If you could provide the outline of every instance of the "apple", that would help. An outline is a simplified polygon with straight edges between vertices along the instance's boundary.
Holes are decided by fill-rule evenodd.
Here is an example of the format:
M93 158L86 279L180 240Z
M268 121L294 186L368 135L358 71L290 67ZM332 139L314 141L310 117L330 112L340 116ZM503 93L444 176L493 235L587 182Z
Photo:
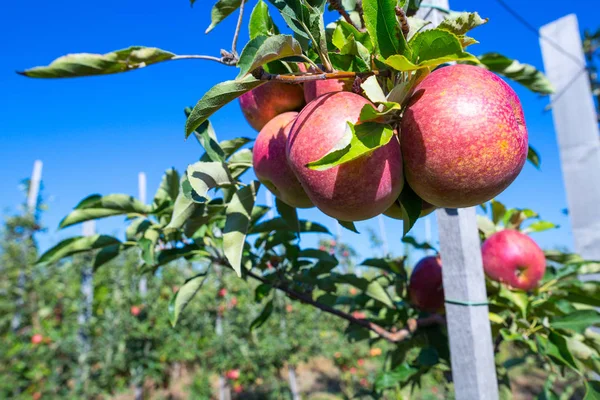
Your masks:
M227 379L234 380L235 380L239 379L240 375L240 373L239 369L233 369L226 371L225 375Z
M408 288L408 292L411 303L418 309L431 313L441 311L444 305L444 297L442 275L442 268L441 261L439 256L429 256L420 260L416 265L411 274Z
M227 289L225 288L221 288L218 292L218 296L221 297L225 297L227 294Z
M139 306L133 305L135 306L131 306L130 311L131 314L136 317L141 313L141 308Z
M273 118L262 128L256 139L253 150L253 165L256 176L276 197L292 207L303 208L313 207L312 203L288 164L286 154L286 143L293 122L299 113L293 112L285 112Z
M289 304L287 305L286 306L286 312L289 313L293 312L293 306Z
M42 393L38 391L39 392L34 392L32 395L32 400L40 400L42 397Z
M238 394L242 392L243 390L243 386L239 383L237 383L233 385L233 391Z
M304 83L304 96L306 103L308 103L322 95L329 93L332 93L344 91L351 91L353 86L353 79L328 79L324 80L319 80L309 81ZM314 68L312 67L307 71L315 72Z
M35 345L42 343L44 338L43 337L41 334L34 334L31 338L31 343Z
M289 135L286 148L289 165L295 174L311 200L325 214L342 221L357 221L369 219L380 214L389 208L399 195L402 189L403 183L401 150L398 141L394 138L386 145L369 154L339 166L320 171L309 169L306 164L320 159L332 150L344 136L348 127L347 122L357 123L362 107L371 103L361 96L350 92L338 92L323 95L309 103L298 115Z
M483 68L460 64L437 69L426 77L415 89L403 116L401 127L401 145L407 182L420 197L432 205L449 208L469 207L483 203L497 196L511 184L523 168L528 153L528 135L520 102L514 91L497 75Z
M360 311L354 311L353 313L352 311L352 316L357 319L366 319L366 317L367 317L365 313Z
M238 302L237 297L235 297L235 296L231 298L229 305L230 308L235 308L237 306Z
M486 240L482 247L482 255L484 271L490 279L507 284L515 289L530 290L536 287L544 275L546 268L545 255L538 245L528 236L515 230L506 229L495 233Z
M395 201L383 214L394 219L403 220L403 212L401 206ZM424 201L422 203L421 212L419 217L423 217L429 215L438 208Z
M247 121L255 130L259 131L272 119L278 115L290 111L295 111L300 109L305 105L303 87L297 84L290 84L278 82L268 82L240 96L239 101L241 109Z
M379 348L374 348L370 349L370 354L372 357L376 357L382 354L382 350Z
M359 359L358 358L357 363L359 366L363 366L365 362L365 360L363 359Z

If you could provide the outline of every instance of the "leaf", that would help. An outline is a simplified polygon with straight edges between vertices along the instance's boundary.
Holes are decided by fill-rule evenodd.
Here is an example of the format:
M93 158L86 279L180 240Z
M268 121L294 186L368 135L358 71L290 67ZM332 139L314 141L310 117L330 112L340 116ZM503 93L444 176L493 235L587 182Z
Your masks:
M387 102L387 99L376 77L377 76L372 75L367 78L361 85L361 87L365 93L366 97L370 100L375 103L382 103Z
M539 154L533 147L529 146L528 149L527 160L533 164L537 169L540 169L541 163L540 157Z
M186 134L186 138L211 116L215 112L228 103L245 93L267 82L258 80L251 76L248 76L243 79L222 82L214 86L200 99L191 112L186 122L185 130Z
M361 57L355 55L332 53L331 51L328 55L333 67L337 70L360 73L363 72L367 72L370 70L369 65L365 63Z
M115 244L104 247L97 253L94 259L93 269L95 271L101 266L105 264L115 258L119 255L123 245L119 244Z
M585 382L586 390L585 396L583 400L600 400L600 381L591 381L589 380Z
M497 225L504 216L506 212L506 207L502 203L492 199L491 203L492 215L492 219L493 223Z
M261 184L257 181L253 181L252 183L238 190L234 195L226 210L227 217L223 233L223 245L225 256L238 276L241 276L241 260L247 232L258 189Z
M309 11L306 3L295 0L269 0L269 2L275 6L280 12L282 17L293 32L305 39L310 39L306 29L310 23L309 22Z
M211 23L204 33L208 34L214 27L239 8L242 0L218 0L211 10Z
M300 233L300 226L296 208L290 206L285 203L278 198L276 198L276 207L278 212L286 223L288 224L289 228L295 232Z
M381 111L375 108L370 104L365 104L362 109L359 117L359 121L363 122L367 122L376 120L389 114L393 111L400 110L401 107L400 104L393 102L383 102L380 107Z
M225 186L231 186L233 182L226 164L222 162L206 162L200 161L188 166L186 172L189 183L194 192L195 192L191 199L197 202L205 202L209 200L208 191L215 188Z
M382 373L378 375L375 381L375 387L377 391L381 391L386 389L393 388L407 381L414 375L418 373L418 369L414 368L410 366L406 363L400 365L393 370Z
M409 185L405 183L404 187L399 198L399 202L402 210L403 226L403 237L410 231L420 216L421 213L423 200L415 193Z
M439 357L438 353L436 349L431 347L422 348L417 358L417 363L423 366L427 367L431 367L435 365L439 362Z
M353 221L345 221L337 220L337 221L341 226L350 231L355 233L359 234L359 232L356 227Z
M292 228L282 218L278 217L273 219L260 223L252 227L248 233L253 234L277 231L292 231ZM299 223L300 227L300 231L303 233L313 232L314 233L325 233L330 234L329 230L324 226L315 222L303 220L300 220Z
M307 167L314 170L322 171L349 162L358 158L369 154L375 150L389 143L395 135L390 125L373 122L367 122L355 125L348 121L348 127L345 132L343 138L324 156L320 159L309 163Z
M490 236L494 233L495 233L497 228L495 224L488 218L481 215L476 215L477 223L479 231L483 233L486 238Z
M172 214L169 222L165 229L180 229L186 222L196 211L196 210L203 205L195 202L184 194L184 187L188 187L191 192L191 187L186 174L181 179L181 188L174 205Z
M170 204L174 204L176 200L179 193L180 185L180 177L178 172L173 168L166 170L161 181L161 183L157 191L154 196L153 202L153 206L155 209L161 206L166 203Z
M360 32L352 25L345 21L341 20L336 23L335 28L332 34L332 44L339 50L346 48L351 40L359 42L368 50L372 53L373 45L368 32Z
M118 245L122 244L119 240L112 236L95 234L91 236L77 236L63 240L40 256L36 263L38 264L45 263L54 263L62 259L78 253L91 251L97 249L101 249L113 245Z
M397 2L396 0L363 0L363 4L364 20L366 28L379 54L384 58L399 54L409 56L410 50L402 33L395 13L395 9Z
M506 57L498 53L487 53L478 57L481 64L482 64L490 70L504 76L521 84L534 92L542 94L550 94L554 93L554 89L551 83L541 71L537 70L534 66L527 64L522 64L515 60Z
M212 161L225 161L224 153L218 143L215 131L209 120L205 120L194 132L194 135L200 144L204 149L208 158ZM191 114L192 110L190 107L186 107L184 111L187 118Z
M431 250L438 251L432 246L426 242L417 242L417 241L414 237L410 236L405 236L400 240L404 243L410 244L412 246L416 249L421 250Z
M463 12L459 13L455 13L451 14L440 23L437 28L440 29L446 30L456 35L465 35L469 31L488 22L488 18L482 19L477 12L472 13L468 12Z
M332 255L326 251L316 249L312 249L308 248L310 249L305 249L301 250L298 254L298 258L307 258L316 259L325 263L330 264L337 265L338 263L337 259Z
M142 251L142 259L146 264L151 265L155 265L155 248L158 240L160 236L160 232L154 229L149 229L144 232L144 236L137 242Z
M268 6L263 0L259 0L251 13L249 24L249 36L251 40L261 35L265 35L266 36L279 34L279 30L273 21L269 13Z
M526 233L524 234L535 232L540 232L552 229L554 229L560 227L551 222L547 221L536 221L532 223L521 232Z
M302 55L302 49L299 42L290 35L277 35L273 36L258 36L247 43L240 56L237 65L240 69L237 79L240 79L257 68L269 62L283 58L293 56Z
M79 53L62 56L51 62L48 66L36 67L18 73L25 76L35 78L64 78L111 74L129 71L174 58L175 54L156 48L150 47L134 46L128 48L104 54Z
M238 151L245 145L253 141L253 139L244 137L237 138L220 142L220 146L223 150L226 158L230 157Z
M566 366L570 367L577 372L578 372L577 366L573 357L568 348L566 340L563 336L553 331L550 331L547 341L543 336L538 337L538 340L543 339L541 340L544 345L544 349L546 354L555 360Z
M529 304L527 294L524 292L518 291L514 291L509 289L503 285L502 285L498 296L507 300L514 305L519 309L524 319L527 315L527 308Z
M600 313L595 310L578 310L562 317L555 318L550 321L551 326L556 329L562 329L575 331L581 333L589 327L599 325L600 323Z
M395 306L387 292L377 280L370 280L351 274L332 274L335 280L349 284L361 290L370 297L384 304L390 308L395 308Z
M416 34L421 31L424 27L431 24L431 22L419 18L413 17L412 16L407 18L409 26L409 33L407 37L407 40L411 40L414 36Z
M171 325L175 327L179 318L179 317L189 303L200 290L206 279L207 275L206 272L197 275L185 281L185 282L174 295L171 299L168 306L169 318Z
M273 311L273 301L272 299L267 302L265 306L257 318L253 321L252 322L250 326L250 331L260 328L267 320L271 315Z
M69 214L60 222L59 227L61 229L78 223L117 215L123 215L133 213L144 214L150 211L150 208L131 196L124 194L112 194L107 196L93 195L89 196L81 201L70 214Z
M253 166L252 161L252 151L249 149L242 149L231 156L227 164L230 172L233 179L237 179L246 171Z

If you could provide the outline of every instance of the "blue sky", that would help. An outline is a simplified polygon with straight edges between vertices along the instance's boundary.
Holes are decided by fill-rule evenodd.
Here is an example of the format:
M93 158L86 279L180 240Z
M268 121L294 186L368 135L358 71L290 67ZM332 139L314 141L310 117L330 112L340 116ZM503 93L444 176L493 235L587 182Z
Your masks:
M184 141L184 106L193 105L214 83L235 77L237 70L209 61L178 61L165 63L129 73L100 77L60 80L32 80L16 75L14 71L48 63L59 55L77 52L103 53L133 45L155 46L180 54L199 54L218 55L221 48L229 49L236 16L231 16L207 36L203 32L210 22L210 4L202 0L191 9L187 0L170 1L142 0L90 2L67 0L56 2L34 0L26 2L7 2L0 14L0 37L4 38L3 55L0 59L0 112L2 124L0 131L0 210L14 211L22 199L17 183L30 174L35 159L44 161L43 182L50 209L43 218L49 232L37 235L43 250L70 235L80 234L80 227L57 231L58 222L81 199L91 193L125 193L137 195L137 173L144 170L148 177L148 196L150 200L165 168L175 167L181 171L200 156L201 149L195 140ZM549 101L513 84L522 101L532 145L542 154L542 168L540 172L528 164L514 184L498 198L509 206L533 208L543 217L561 225L561 229L533 236L544 247L573 247L568 218L561 211L566 204L551 113L542 112ZM471 35L482 43L469 48L475 55L493 50L543 69L538 40L535 34L527 30L494 1L450 0L451 8L458 11L476 11L491 20L488 24L473 31ZM507 0L509 4L533 25L539 27L569 13L576 13L581 28L599 28L594 1L522 1ZM247 125L235 101L210 118L220 139L257 134ZM377 228L377 220L358 224L361 236L344 231L342 236L364 256L369 254L366 226ZM402 253L401 222L385 218L385 223L390 249L395 254ZM122 219L114 218L98 224L98 231L117 234L124 226ZM326 223L335 233L334 221L316 211L303 211L301 216ZM424 233L423 222L418 222L413 234L422 239ZM248 40L245 30L240 39L240 47Z

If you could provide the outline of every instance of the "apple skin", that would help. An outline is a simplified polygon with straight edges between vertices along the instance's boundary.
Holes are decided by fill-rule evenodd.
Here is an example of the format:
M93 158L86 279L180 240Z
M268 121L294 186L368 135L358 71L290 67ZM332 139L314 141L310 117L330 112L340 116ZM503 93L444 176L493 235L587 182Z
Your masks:
M486 240L482 246L482 255L484 270L488 277L495 281L505 283L514 288L527 291L535 288L543 277L546 269L546 260L543 252L533 239L519 231L506 229L495 233Z
M35 345L42 343L43 339L44 339L42 335L40 334L34 334L31 338L31 343Z
M286 144L292 124L298 114L297 112L287 112L276 116L263 127L256 139L253 150L253 165L256 176L275 196L290 206L298 208L309 208L314 206L288 164L286 153Z
M325 80L321 80L309 81L304 83L304 96L306 103L308 103L324 94L345 91L351 91L353 86L353 80L345 79L327 79ZM310 70L313 71L312 67Z
M509 186L519 174L526 160L528 149L528 136L520 101L512 89L497 75L480 67L460 64L441 68L433 72L417 85L402 119L401 132L401 144L407 182L422 199L438 207L453 208L469 207L483 203L495 197Z
M398 203L394 202L383 214L394 219L403 220L403 214L402 209ZM421 212L419 217L423 217L428 215L435 211L438 207L432 205L424 201L423 200L422 205Z
M413 305L420 310L432 313L441 311L444 306L444 297L441 260L439 256L429 256L420 260L412 271L409 282L408 291L410 300Z
M131 306L130 311L131 314L136 317L141 313L141 308L139 306L133 305L135 306Z
M346 122L357 123L362 106L372 103L359 95L349 92L327 93L312 101L301 111L293 125L288 139L286 148L289 165L314 205L327 215L342 221L357 221L369 219L380 214L389 208L399 195L404 183L401 151L398 141L394 138L386 145L376 150L369 155L361 157L347 163L321 171L311 170L306 165L323 157L342 139L348 126Z
M296 84L290 84L278 82L269 82L239 96L239 103L244 116L248 122L255 130L259 131L272 119L276 116L284 112L300 110L305 105L303 86Z

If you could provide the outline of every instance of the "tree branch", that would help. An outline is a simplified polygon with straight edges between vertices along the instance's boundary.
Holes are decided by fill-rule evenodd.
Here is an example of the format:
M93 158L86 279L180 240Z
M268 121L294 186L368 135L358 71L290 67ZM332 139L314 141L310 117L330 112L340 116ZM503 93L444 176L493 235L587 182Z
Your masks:
M238 54L236 49L237 45L237 42L242 23L244 10L245 0L241 0L240 6L240 10L238 19L232 43L232 48L231 52L236 58L237 60Z
M311 81L333 79L350 79L359 77L362 78L373 75L384 76L390 75L390 71L372 71L359 73L342 71L322 73L304 73L287 75L279 74L270 74L260 67L251 73L256 79L263 80L276 81L288 83L301 83Z
M374 332L387 341L394 343L398 343L407 339L419 328L441 324L445 323L444 317L434 314L429 317L420 319L409 319L407 322L407 327L395 332L391 332L377 324L368 320L355 318L351 315L327 305L318 302L314 300L309 296L295 291L284 285L272 282L260 276L255 274L250 271L246 271L247 275L261 282L272 286L284 292L290 297L298 300L304 303L309 304L323 311L337 316L348 321L353 324L358 325Z
M337 11L344 19L345 21L353 26L359 31L361 31L362 27L356 26L352 20L349 14L343 7L340 1L338 0L328 0L333 9Z
M231 65L222 58L212 56L200 55L178 55L173 57L169 60L174 60L193 59L197 59L208 60L218 62L227 65Z

